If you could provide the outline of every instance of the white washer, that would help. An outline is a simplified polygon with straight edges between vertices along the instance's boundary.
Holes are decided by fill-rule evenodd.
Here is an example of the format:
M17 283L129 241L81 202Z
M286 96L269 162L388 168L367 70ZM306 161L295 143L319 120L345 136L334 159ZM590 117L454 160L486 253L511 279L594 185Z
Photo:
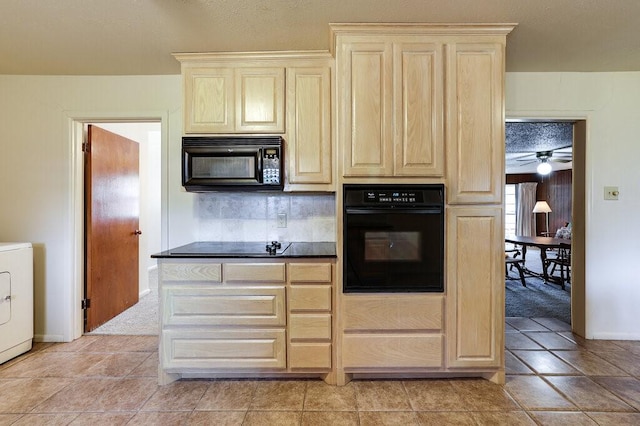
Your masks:
M0 364L31 349L34 332L33 309L33 251L31 243L0 243Z

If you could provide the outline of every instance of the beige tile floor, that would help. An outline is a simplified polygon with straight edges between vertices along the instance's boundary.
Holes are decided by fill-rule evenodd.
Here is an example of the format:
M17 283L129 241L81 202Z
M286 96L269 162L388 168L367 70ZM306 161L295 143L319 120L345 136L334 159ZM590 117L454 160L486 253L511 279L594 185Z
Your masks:
M182 380L163 387L157 385L157 336L105 336L87 335L71 343L59 344L37 344L32 351L0 366L0 425L279 425L448 425L640 425L640 341L587 341L571 334L567 325L552 319L507 318L506 351L507 382L503 387L480 379L385 380L356 380L343 387L329 386L318 380Z

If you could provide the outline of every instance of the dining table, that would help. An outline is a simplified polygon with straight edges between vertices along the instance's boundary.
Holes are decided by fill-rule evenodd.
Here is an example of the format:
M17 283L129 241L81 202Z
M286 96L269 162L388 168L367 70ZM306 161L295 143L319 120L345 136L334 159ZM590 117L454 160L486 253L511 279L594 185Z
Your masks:
M520 246L522 247L522 256L523 260L526 260L527 247L535 247L539 248L542 268L542 274L538 274L525 267L524 269L526 273L535 276L542 276L546 282L550 280L546 267L547 261L547 250L552 249L558 249L564 246L571 245L571 240L567 239L543 236L505 236L505 242Z

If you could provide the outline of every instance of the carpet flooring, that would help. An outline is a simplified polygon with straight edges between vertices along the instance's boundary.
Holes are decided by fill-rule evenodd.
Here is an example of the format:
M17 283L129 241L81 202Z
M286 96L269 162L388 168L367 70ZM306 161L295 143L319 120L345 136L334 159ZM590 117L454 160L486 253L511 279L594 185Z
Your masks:
M543 279L535 277L526 277L527 287L523 287L516 270L508 272L511 279L506 280L505 290L506 308L506 317L547 318L555 318L568 324L571 324L571 312L570 305L571 285L567 284L564 291L558 284L545 283ZM539 252L530 249L527 253L526 265L528 269L538 273L542 271Z
M138 303L99 327L86 334L95 335L159 335L159 319L158 308L159 304L158 295L158 288L157 269L153 269L149 275L149 280L150 292L140 298Z

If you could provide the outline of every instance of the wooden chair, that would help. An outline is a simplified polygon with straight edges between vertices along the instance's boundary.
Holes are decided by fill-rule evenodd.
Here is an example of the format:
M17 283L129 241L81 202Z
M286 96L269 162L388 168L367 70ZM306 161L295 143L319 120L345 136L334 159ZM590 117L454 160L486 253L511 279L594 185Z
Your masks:
M552 278L558 279L563 290L565 289L565 283L570 283L571 254L571 244L561 243L557 251L557 256L553 258L547 258L544 266L547 271L547 275ZM553 275L557 269L559 269L559 277Z
M516 258L522 254L522 253L518 247L518 246L514 245L509 248L505 247L505 258L511 257L512 258ZM513 271L514 265L512 262L511 264L508 268L508 270Z
M526 287L526 284L524 272L524 259L515 257L521 253L517 250L505 250L505 279L507 280L514 279L508 275L508 271L515 267L519 273L519 277L523 286ZM517 252L512 256L509 255L508 252L513 252Z

